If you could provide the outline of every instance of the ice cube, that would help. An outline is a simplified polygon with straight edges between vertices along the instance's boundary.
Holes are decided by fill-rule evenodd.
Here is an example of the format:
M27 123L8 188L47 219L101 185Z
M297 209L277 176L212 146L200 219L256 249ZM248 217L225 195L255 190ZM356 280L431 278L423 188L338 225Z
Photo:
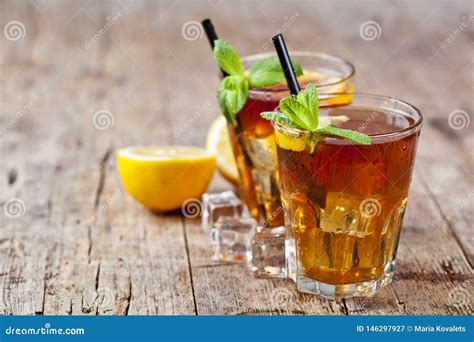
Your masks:
M264 170L270 173L274 171L277 167L276 152L276 147L275 138L273 134L272 134L267 137L263 138L256 138L247 140L247 151L252 162L255 167L260 170Z
M238 262L246 262L251 256L251 248L252 240L257 224L255 220L251 218L238 218L221 216L214 225L211 230L211 241L213 253L213 260L217 261Z
M243 209L243 205L239 198L235 195L233 191L224 191L226 192L214 193L205 193L202 197L203 212L202 215L202 227L204 232L208 233L213 225L214 225L221 216L225 216L238 218L242 216Z
M359 204L361 200L360 198L343 193L329 192L326 199L326 208L322 212L320 224L320 227L323 231L332 233L353 235L358 237L362 237L366 234L361 230L360 223Z
M252 242L252 256L248 264L250 270L253 275L260 277L264 277L287 278L287 266L285 252L285 244L286 230L284 226L270 228L268 227L259 227L255 233Z
M285 254L287 273L287 277L295 282L296 282L296 249L294 237L287 237L285 241Z
M382 199L373 197L363 197L345 193L329 192L326 199L326 207L322 212L321 216L320 227L323 231L338 234L346 234L361 238L373 232L378 217L382 208Z

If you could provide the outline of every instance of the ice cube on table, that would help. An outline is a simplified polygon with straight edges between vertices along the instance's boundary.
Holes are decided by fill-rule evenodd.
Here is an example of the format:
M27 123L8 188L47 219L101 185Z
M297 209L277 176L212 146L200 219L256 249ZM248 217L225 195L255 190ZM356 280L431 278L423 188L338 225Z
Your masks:
M243 209L243 205L240 199L235 194L233 191L225 191L218 193L205 193L202 197L202 203L203 207L202 214L202 228L204 232L208 233L213 225L218 221L219 217L224 216L233 217L238 218L242 216Z
M296 249L294 237L289 237L287 236L285 240L285 255L287 272L287 278L292 280L296 283Z
M284 226L280 226L278 227L259 227L255 233L252 240L251 251L252 253L248 263L250 271L254 276L261 277L287 278L287 263L285 249L286 230Z
M212 259L216 261L237 262L246 262L251 256L251 248L252 240L257 224L255 220L251 218L238 218L221 216L211 229L211 242L213 254Z

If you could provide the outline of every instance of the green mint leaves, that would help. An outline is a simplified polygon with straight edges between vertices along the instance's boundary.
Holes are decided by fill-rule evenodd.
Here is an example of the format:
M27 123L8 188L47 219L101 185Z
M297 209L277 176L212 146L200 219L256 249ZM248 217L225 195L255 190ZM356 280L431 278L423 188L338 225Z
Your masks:
M291 119L290 119L285 115L280 112L263 112L259 115L261 115L261 117L267 120L276 122L281 125L292 128L296 128L296 127Z
M227 121L233 125L237 125L236 115L243 107L247 101L249 86L247 79L245 77L245 70L236 51L226 42L222 40L216 40L213 53L214 53L214 57L220 68L228 74L221 82L218 90L217 97L220 108Z
M281 100L279 106L280 112L264 112L260 114L265 119L274 121L282 125L292 128L296 128L310 132L309 136L310 152L312 153L318 143L322 140L322 136L335 136L349 140L358 144L367 145L371 145L371 139L368 135L355 131L335 127L330 124L325 127L319 127L319 102L316 88L313 84L308 84L305 89L296 96L291 96Z
M215 43L213 53L216 61L220 68L230 75L233 76L238 75L243 77L245 70L236 51L229 45L231 44L219 39L214 42Z
M277 57L265 59L259 61L252 66L249 73L249 82L251 87L254 88L266 87L285 81L285 78L282 67ZM292 64L297 77L303 75L303 71L301 65L293 60Z
M233 125L237 124L236 115L244 106L248 98L249 89L270 86L282 82L285 78L281 65L277 57L260 60L252 66L247 77L244 67L236 50L228 43L219 39L215 41L214 57L220 68L228 74L221 82L218 90L217 97L220 108L227 121ZM292 96L282 99L279 104L280 112L267 112L261 113L262 117L288 127L301 129L310 132L309 138L310 152L313 152L318 143L326 136L335 136L364 145L371 145L371 138L365 134L350 130L338 128L330 124L324 127L320 127L319 116L319 102L316 87L309 83L306 88L296 96ZM293 66L296 76L301 76L303 72L301 65L293 61Z
M247 100L248 96L249 87L247 79L238 75L231 75L224 78L221 82L219 88L217 97L219 105L223 114L229 123L233 125L237 124L236 118L236 114L242 109L245 104Z
M319 108L319 102L317 92L315 86L310 84L295 97L290 96L281 100L279 104L279 108L282 114L290 121L291 121L293 126L309 132L314 132L318 130L319 120L318 110ZM261 116L265 118L269 115L262 113Z
M259 88L273 85L286 80L281 66L277 57L262 60L254 64L250 70L247 78L239 56L235 50L229 43L218 39L215 43L213 54L216 61L220 68L225 71L228 75L222 80L218 90L217 97L219 105L223 114L230 124L237 125L236 117L237 113L242 109L247 101L249 89L254 88ZM298 77L303 74L302 67L297 63L293 61L293 67Z
M323 135L331 135L336 136L364 145L371 145L371 139L368 135L355 131L344 129L338 128L332 125L317 130L316 133Z

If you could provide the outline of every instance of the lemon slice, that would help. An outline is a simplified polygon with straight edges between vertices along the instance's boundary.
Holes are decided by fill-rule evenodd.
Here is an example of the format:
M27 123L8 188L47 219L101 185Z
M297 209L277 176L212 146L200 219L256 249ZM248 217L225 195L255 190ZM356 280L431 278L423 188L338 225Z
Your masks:
M233 154L227 127L227 122L223 116L219 116L211 125L208 131L206 142L206 148L216 156L217 167L222 176L235 185L239 184L239 178L237 166Z
M135 199L150 210L161 212L177 209L188 200L199 199L206 190L215 170L215 158L213 154L205 149L196 147L176 146L149 146L147 147L130 147L118 150L116 154L118 172L125 190Z
M279 131L275 130L276 139L278 146L284 149L293 151L298 152L305 150L307 144L306 139L302 136L286 134ZM336 124L345 122L349 120L349 117L345 115L340 115L338 116L323 116L319 117L319 121L318 128L323 128L328 126L331 124Z
M306 146L306 142L304 138L304 137L291 136L284 133L280 132L277 130L275 130L275 134L277 143L279 147L284 149L293 151L298 152L305 150Z

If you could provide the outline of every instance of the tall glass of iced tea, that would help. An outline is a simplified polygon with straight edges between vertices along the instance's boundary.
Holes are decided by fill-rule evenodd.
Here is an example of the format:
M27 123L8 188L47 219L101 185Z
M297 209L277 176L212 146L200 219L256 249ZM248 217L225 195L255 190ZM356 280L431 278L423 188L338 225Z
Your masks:
M420 112L409 104L395 99L363 94L331 94L328 98L340 96L353 99L350 104L322 103L319 112L321 117L347 117L342 121L338 120L337 127L354 130L370 135L372 139L372 145L360 145L333 137L325 137L311 154L307 142L307 132L274 123L276 135L278 162L283 205L288 222L289 236L294 239L296 254L296 280L298 289L303 292L318 294L331 299L373 295L379 286L389 283L393 274L395 258L403 220L422 120Z
M251 214L260 224L270 227L276 227L284 224L283 211L281 204L278 177L274 130L270 122L259 117L261 112L274 110L282 98L290 95L285 81L270 87L254 89L250 89L247 103L237 115L237 123L235 127L229 124L229 131L240 178L240 194ZM302 65L304 74L298 78L301 86L312 82L320 93L328 93L353 92L354 67L345 60L325 54L308 52L294 52L289 53L293 59ZM263 59L275 57L275 53L269 53L249 56L241 59L245 69L249 70L253 64Z

